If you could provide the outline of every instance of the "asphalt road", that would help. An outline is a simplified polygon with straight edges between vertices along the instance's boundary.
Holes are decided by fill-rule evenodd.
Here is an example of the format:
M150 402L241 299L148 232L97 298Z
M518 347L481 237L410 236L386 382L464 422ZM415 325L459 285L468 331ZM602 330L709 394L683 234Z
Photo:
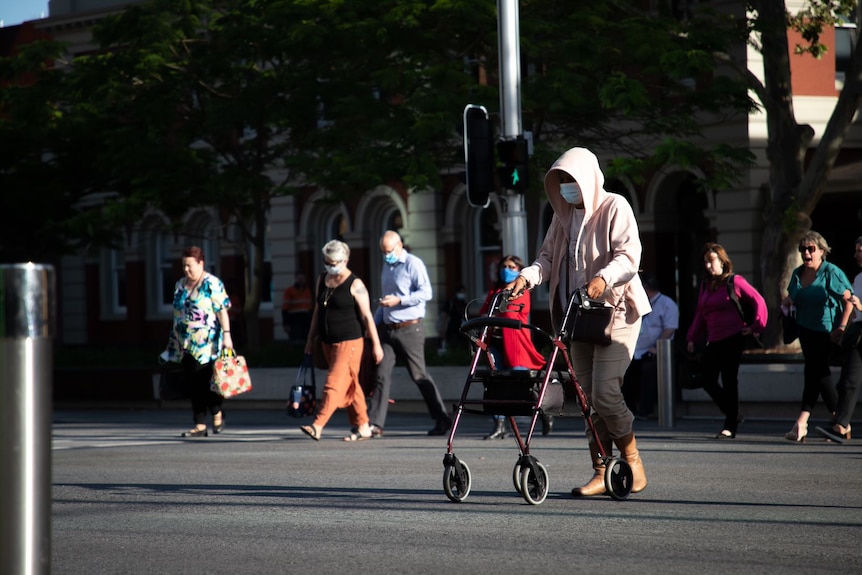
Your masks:
M462 503L451 503L443 492L443 462L447 438L425 436L432 422L424 414L391 413L384 438L354 443L340 441L349 428L343 411L338 413L317 443L297 430L300 423L273 409L228 412L226 432L204 439L180 439L177 434L188 427L189 413L175 410L56 410L53 444L52 571L53 575L136 574L286 574L601 573L669 574L674 573L862 573L862 443L830 444L812 437L803 445L782 439L791 422L751 421L742 424L737 440L719 441L711 438L721 424L712 420L682 420L671 430L659 430L654 422L638 422L637 434L649 481L646 491L619 502L606 497L573 499L568 492L591 476L581 419L560 419L553 434L533 438L532 453L547 467L551 490L542 505L529 505L512 487L512 470L519 454L514 440L482 441L491 421L481 416L464 416L453 450L472 470L472 490Z

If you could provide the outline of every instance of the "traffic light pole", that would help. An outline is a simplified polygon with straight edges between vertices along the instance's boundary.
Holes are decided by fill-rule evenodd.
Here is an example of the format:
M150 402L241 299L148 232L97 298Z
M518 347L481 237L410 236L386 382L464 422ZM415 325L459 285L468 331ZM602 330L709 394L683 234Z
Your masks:
M504 139L514 139L522 134L520 87L520 60L518 0L498 0L498 19L501 131ZM531 262L532 258L527 252L527 222L524 207L524 195L516 191L503 189L503 253L517 255L527 262Z

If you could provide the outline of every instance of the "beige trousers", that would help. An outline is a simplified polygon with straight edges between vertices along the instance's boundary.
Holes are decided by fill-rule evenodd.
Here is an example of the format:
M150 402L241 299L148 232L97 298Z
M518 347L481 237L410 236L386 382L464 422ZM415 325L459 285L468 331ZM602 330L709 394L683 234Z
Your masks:
M625 373L632 359L642 320L640 318L633 324L627 324L612 331L612 343L608 346L600 346L586 343L572 342L569 349L576 376L592 407L592 417L598 436L603 440L620 438L631 433L634 416L626 405L622 391L622 386ZM592 441L590 432L587 426L588 440Z

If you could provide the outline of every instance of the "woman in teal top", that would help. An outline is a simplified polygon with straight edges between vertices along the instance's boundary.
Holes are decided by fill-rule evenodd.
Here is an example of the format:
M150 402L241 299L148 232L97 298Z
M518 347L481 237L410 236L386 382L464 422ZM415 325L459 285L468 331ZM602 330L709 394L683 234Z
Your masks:
M181 436L186 437L204 437L208 435L206 423L207 411L213 416L213 433L220 433L224 426L221 396L210 390L213 364L223 348L233 349L228 311L231 304L223 283L219 278L205 271L203 250L195 245L183 250L182 259L184 277L176 283L173 302L173 323L166 352L168 361L182 363L185 385L190 395L195 426Z
M805 361L804 370L804 385L800 415L790 432L786 433L786 439L798 442L804 442L807 432L809 418L814 406L821 395L830 414L834 413L837 403L837 392L831 377L829 358L831 345L839 341L853 308L848 302L852 292L851 285L846 275L836 266L824 260L831 250L824 238L818 232L810 231L800 239L798 248L802 258L802 265L794 270L787 288L788 295L782 302L786 307L795 306L800 342Z

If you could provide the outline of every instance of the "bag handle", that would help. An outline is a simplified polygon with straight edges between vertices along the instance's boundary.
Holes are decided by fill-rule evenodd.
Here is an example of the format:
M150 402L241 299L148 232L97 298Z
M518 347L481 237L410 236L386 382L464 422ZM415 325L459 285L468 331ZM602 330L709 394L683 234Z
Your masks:
M296 385L306 385L305 379L310 372L311 385L316 387L315 370L313 363L313 358L312 354L304 354L300 366L296 379Z

